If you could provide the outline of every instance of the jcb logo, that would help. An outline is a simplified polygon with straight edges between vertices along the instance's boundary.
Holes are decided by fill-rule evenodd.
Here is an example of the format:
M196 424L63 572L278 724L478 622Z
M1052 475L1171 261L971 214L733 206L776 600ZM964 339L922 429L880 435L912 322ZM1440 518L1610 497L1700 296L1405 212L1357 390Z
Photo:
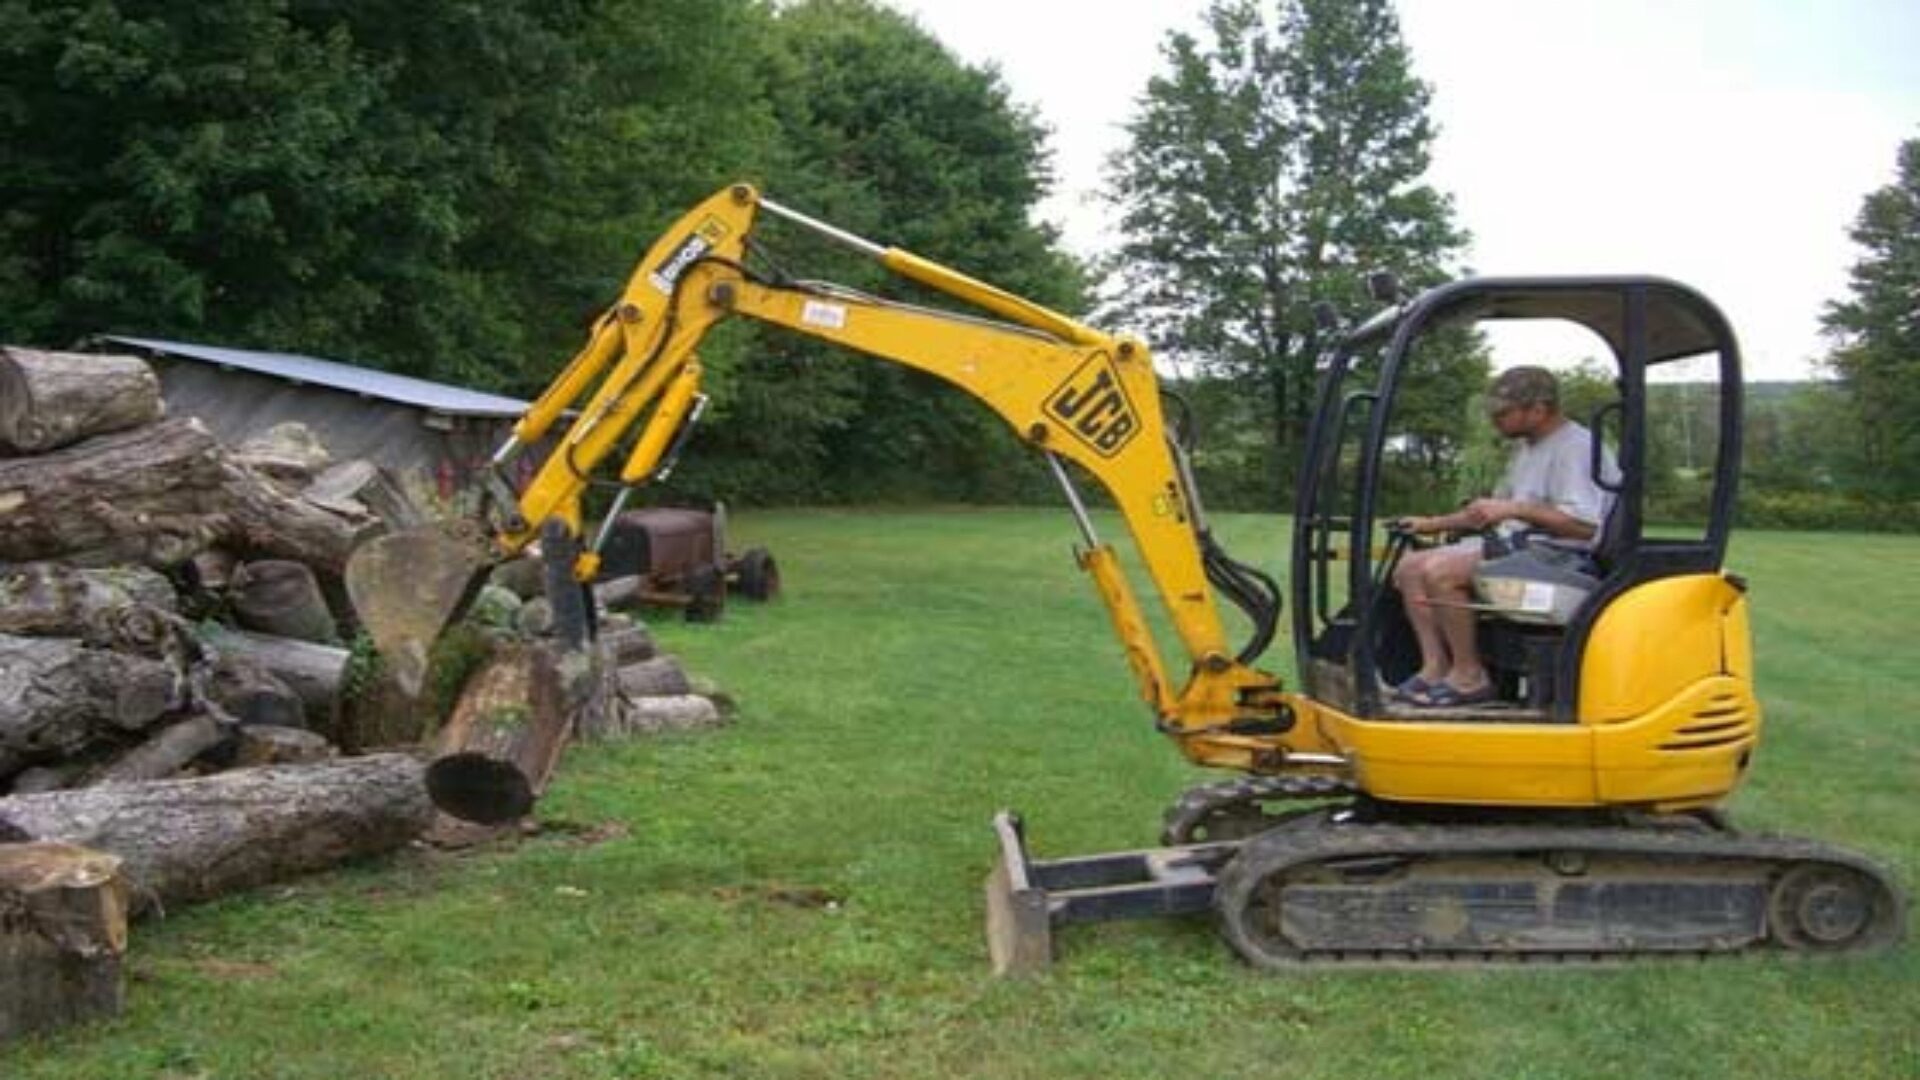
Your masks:
M1124 389L1109 357L1103 352L1089 358L1045 403L1045 411L1103 456L1110 457L1117 453L1139 432L1139 418Z
M671 296L680 277L700 258L726 238L729 231L726 225L717 218L708 217L658 266L649 275L649 279L656 289L662 293Z

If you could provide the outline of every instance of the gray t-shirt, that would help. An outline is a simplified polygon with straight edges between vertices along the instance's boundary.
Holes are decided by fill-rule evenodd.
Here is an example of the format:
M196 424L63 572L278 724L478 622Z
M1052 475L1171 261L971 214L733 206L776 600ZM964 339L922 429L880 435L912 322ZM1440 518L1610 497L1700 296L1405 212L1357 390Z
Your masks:
M1595 526L1595 534L1589 544L1598 542L1606 514L1611 508L1613 496L1593 480L1591 460L1593 436L1583 425L1568 419L1548 435L1534 442L1521 441L1511 457L1497 497L1551 505L1570 516ZM1612 453L1602 446L1602 474L1608 483L1618 484L1619 471ZM1523 522L1509 521L1498 527L1505 534L1526 528Z

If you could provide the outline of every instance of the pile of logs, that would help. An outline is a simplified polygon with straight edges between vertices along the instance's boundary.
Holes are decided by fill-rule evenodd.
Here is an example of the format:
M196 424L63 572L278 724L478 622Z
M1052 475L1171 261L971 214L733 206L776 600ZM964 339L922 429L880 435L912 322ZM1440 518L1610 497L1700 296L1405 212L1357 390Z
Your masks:
M45 352L0 348L0 794L21 795L202 773L228 767L329 758L346 697L351 613L339 609L337 577L358 537L380 525L377 513L354 501L312 437L296 427L230 451L191 418L167 418L153 371L138 358Z
M727 699L687 674L624 609L639 597L631 581L595 586L601 633L584 652L555 641L538 564L527 559L498 568L471 616L486 650L447 717L368 740L364 714L420 711L382 683L376 659L348 647L358 628L340 576L356 543L380 530L413 527L424 519L388 475L365 461L334 462L306 428L287 424L239 447L224 447L195 419L167 417L154 373L138 358L0 348L0 987L0 1037L117 1010L126 916L210 897L426 839L460 845L515 827L545 788L567 742L683 730L721 723ZM438 728L432 745L352 757L369 743L414 742Z

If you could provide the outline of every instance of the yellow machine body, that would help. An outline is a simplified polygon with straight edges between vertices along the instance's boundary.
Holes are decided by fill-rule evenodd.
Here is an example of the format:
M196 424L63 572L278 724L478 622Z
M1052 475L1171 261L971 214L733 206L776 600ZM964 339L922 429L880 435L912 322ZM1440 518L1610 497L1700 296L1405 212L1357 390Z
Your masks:
M1518 807L1581 807L1626 806L1673 811L1714 805L1735 788L1749 764L1760 733L1761 712L1752 692L1747 604L1743 593L1720 574L1666 578L1638 586L1616 600L1602 613L1583 654L1578 723L1420 723L1401 718L1360 719L1307 699L1293 698L1295 708L1310 716L1323 747L1350 759L1360 788L1379 798L1405 802Z

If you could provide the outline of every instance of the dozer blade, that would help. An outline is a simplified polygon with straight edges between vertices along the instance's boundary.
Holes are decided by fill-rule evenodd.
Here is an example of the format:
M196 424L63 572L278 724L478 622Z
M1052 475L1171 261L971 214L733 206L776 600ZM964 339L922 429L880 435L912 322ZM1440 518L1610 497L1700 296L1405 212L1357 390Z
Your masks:
M448 626L463 614L486 580L492 564L480 542L470 536L462 537L434 525L381 535L358 546L348 561L344 583L357 616L401 688L409 697L420 694L431 647Z

